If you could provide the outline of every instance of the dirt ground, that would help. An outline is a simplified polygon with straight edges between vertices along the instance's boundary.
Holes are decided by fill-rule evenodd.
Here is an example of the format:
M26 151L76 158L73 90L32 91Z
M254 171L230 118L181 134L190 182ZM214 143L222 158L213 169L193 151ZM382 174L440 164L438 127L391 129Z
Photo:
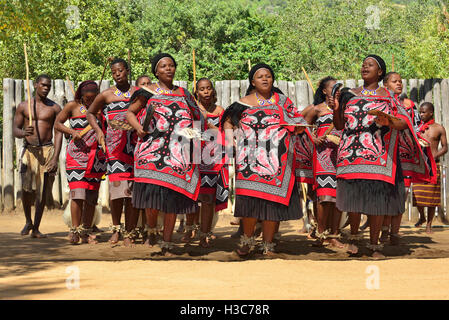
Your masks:
M110 219L110 214L103 214L99 227L106 231L100 234L99 243L95 245L86 244L74 246L69 244L67 238L68 228L63 224L62 211L45 212L40 230L49 236L45 239L33 239L19 233L25 223L21 211L0 215L0 299L131 299L170 300L175 299L204 300L251 299L301 300L310 299L449 299L449 230L436 220L433 235L426 234L424 228L416 228L407 222L403 222L401 246L385 246L386 260L373 260L368 255L368 250L362 247L358 255L352 258L343 250L313 247L305 234L300 233L302 220L281 223L282 240L277 248L282 253L275 259L268 259L255 255L246 260L241 259L234 253L238 240L229 237L238 228L229 224L232 216L222 215L214 232L218 237L213 248L200 250L197 240L188 246L180 242L181 234L175 233L174 240L177 245L175 256L168 258L157 256L158 248L147 248L138 242L134 248L125 248L121 242L113 246L108 243ZM365 231L365 245L370 234ZM75 280L79 274L79 283Z

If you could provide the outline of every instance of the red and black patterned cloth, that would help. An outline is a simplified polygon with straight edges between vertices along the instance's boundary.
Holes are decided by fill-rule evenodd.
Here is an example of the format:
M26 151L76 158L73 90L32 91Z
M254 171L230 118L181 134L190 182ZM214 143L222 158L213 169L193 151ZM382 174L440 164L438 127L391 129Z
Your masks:
M112 128L111 125L107 125L105 132L105 139L107 154L107 172L110 182L116 181L129 180L133 179L134 150L137 140L137 136L134 131L130 131ZM122 122L126 122L126 113L130 103L130 99L126 99L122 100L116 101L105 106L103 110L104 115L108 122L114 120Z
M338 145L331 141L326 140L322 145L315 145L313 156L313 158L314 190L315 188L317 197L336 197L337 180L336 179L336 168ZM316 122L317 128L316 136L320 137L326 134L341 138L342 131L333 128L328 132L327 132L331 125L333 126L333 113L326 113L318 118Z
M81 140L76 141L72 140L68 143L66 158L66 173L70 189L78 189L99 190L101 179L106 171L106 157L103 151L97 142L95 132L92 128L84 135ZM88 126L88 122L85 115L82 116L69 118L69 121L71 128L77 131L81 131Z

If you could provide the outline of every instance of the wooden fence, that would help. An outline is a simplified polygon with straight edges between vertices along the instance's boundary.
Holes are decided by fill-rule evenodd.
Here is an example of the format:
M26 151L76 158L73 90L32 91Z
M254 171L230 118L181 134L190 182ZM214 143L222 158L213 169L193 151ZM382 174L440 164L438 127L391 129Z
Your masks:
M2 172L0 176L1 194L0 203L3 210L12 210L17 207L21 207L21 182L18 170L19 156L23 141L15 138L12 133L13 118L17 105L26 98L26 81L13 79L3 79L3 142L1 156ZM435 103L435 121L449 129L449 79L403 79L404 91L418 105L426 101ZM275 84L301 109L313 102L313 91L306 80L300 81L276 81ZM227 80L214 82L217 93L218 104L226 107L244 95L248 87L248 80ZM66 141L63 139L59 170L53 186L53 199L55 207L61 207L67 203L69 196L69 190L65 174ZM53 80L51 90L48 97L62 106L68 101L73 100L73 94L66 80ZM109 207L107 182L103 180L100 191L100 202L105 207ZM362 80L347 79L338 81L349 87L355 87L363 84ZM184 81L177 81L176 85L191 89L193 84ZM102 92L110 86L110 81L104 80L101 85ZM446 155L442 163L445 169L449 164L449 155ZM449 199L449 195L445 192L445 204ZM30 88L33 93L33 82L30 80ZM444 179L447 186L448 176L444 175Z

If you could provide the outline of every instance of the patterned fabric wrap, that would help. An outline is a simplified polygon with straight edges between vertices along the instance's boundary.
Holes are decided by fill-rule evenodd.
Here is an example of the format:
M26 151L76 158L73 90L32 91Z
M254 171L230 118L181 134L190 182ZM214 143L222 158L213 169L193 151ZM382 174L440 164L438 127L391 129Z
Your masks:
M187 90L180 88L182 94L160 94L154 95L148 100L147 105L137 116L142 126L146 115L150 108L155 108L148 130L150 133L142 139L139 138L135 149L134 162L134 173L136 182L149 183L165 187L180 193L193 200L197 200L201 183L197 157L200 153L200 144L198 139L188 139L179 135L182 129L191 128L204 129L204 119L192 96Z
M423 207L439 207L441 204L441 175L440 168L438 165L437 170L437 180L436 184L426 183L417 183L413 184L413 205Z
M100 186L101 177L106 173L106 156L98 143L96 139L95 131L92 129L83 135L82 139L78 141L71 140L67 145L66 162L66 174L70 189L76 189L78 188L92 190L98 190ZM77 131L81 131L88 126L88 122L86 116L82 115L83 116L70 118L69 121L71 128Z
M337 164L337 178L348 179L363 179L384 181L395 185L395 174L398 160L402 163L403 174L410 177L412 182L436 180L436 170L435 161L422 150L418 142L411 118L400 102L388 90L389 96L353 96L346 105L344 116L346 120L345 126L338 151ZM369 115L367 111L377 109L406 121L408 128L400 131L384 126L378 126L374 121L377 116ZM399 147L399 160L397 151Z
M296 181L300 183L314 184L313 167L313 162L314 146L313 141L311 137L311 132L308 127L304 132L293 137L292 138L294 142L295 160L295 171Z
M275 93L275 103L271 105L250 107L243 112L237 132L236 177L236 195L242 195L276 202L288 206L295 180L294 161L295 155L292 134L295 128L294 126L284 126L279 124L306 124L305 120L292 103L286 96Z
M107 173L109 177L109 181L114 181L129 180L133 178L134 150L137 140L137 136L134 131L115 129L108 125L105 131L105 139L107 154ZM107 105L103 110L104 115L108 122L114 120L126 122L126 114L131 100L127 99L125 100L116 101Z
M224 134L221 134L221 119L223 113L219 115L208 115L207 121L213 125L219 128L219 135L214 135L214 131L205 131L213 133L212 135L204 134L202 138L206 140L202 143L201 154L201 163L199 167L201 178L200 194L211 194L215 195L215 211L217 212L227 208L228 204L229 188L229 179L228 164L225 164Z
M314 189L316 190L318 197L323 196L327 196L336 197L336 189L337 185L336 174L336 163L337 159L338 145L330 141L326 141L324 144L315 146L313 156ZM317 119L316 123L317 127L317 137L324 136L333 122L333 113L327 113ZM328 134L341 137L342 132L333 128Z

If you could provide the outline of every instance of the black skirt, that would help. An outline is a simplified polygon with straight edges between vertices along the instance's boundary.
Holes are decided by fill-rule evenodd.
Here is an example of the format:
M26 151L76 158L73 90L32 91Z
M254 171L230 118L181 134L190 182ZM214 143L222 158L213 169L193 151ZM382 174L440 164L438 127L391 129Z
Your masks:
M401 167L399 162L396 170L395 185L379 180L351 179L337 179L337 190L336 205L339 210L347 212L355 212L369 215L384 216L396 216L405 212L405 204L406 198L405 185Z
M237 195L236 198L234 217L250 218L256 218L259 220L278 221L297 220L303 216L298 189L295 182L288 206L275 202L259 198L248 196Z
M135 182L133 187L132 198L132 203L134 208L141 209L151 208L167 213L188 214L197 212L199 208L197 202L180 193L168 188L162 186L146 183Z

